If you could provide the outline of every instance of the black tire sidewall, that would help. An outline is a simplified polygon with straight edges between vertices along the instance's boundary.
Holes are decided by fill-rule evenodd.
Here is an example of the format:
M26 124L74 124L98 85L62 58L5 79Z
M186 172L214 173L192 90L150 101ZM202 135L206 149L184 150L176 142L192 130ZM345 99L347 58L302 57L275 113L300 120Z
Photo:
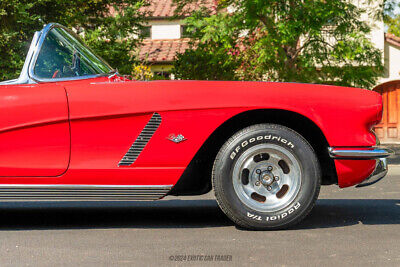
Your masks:
M217 157L214 167L214 187L217 198L228 211L228 216L242 225L257 228L276 228L285 227L300 220L310 211L319 192L320 180L320 172L317 158L312 148L302 136L290 129L279 125L267 124L259 124L244 129L232 137L223 147ZM235 191L233 186L232 175L233 169L237 161L245 151L254 146L265 143L274 144L286 149L298 160L301 170L302 177L300 191L290 204L280 210L273 212L261 212L254 210L247 206L240 200Z

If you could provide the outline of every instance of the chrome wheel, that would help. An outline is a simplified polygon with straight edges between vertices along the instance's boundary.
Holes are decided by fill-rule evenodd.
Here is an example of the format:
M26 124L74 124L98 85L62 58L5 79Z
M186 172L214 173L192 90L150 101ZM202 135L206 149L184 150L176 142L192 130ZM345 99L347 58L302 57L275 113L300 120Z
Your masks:
M254 210L261 212L273 212L284 208L290 204L296 197L300 190L302 182L302 173L300 165L297 159L290 151L283 147L273 144L260 144L250 148L239 157L233 168L233 184L235 192L243 204Z

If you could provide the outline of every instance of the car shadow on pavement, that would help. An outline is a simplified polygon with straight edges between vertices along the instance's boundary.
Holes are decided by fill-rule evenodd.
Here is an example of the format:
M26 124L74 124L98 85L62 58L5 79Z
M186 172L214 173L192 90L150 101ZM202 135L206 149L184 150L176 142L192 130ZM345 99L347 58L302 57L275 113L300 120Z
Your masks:
M6 202L0 203L0 231L9 230L38 230L87 229L122 228L141 228L145 229L160 228L200 228L233 226L232 222L219 209L215 200L168 200L152 202L33 202ZM340 227L362 223L368 225L400 224L400 200L396 199L321 199L304 221L292 228L292 230Z
M370 225L385 225L400 224L400 199L319 199L311 212L302 222L292 229L308 229L323 228L340 227L359 224Z

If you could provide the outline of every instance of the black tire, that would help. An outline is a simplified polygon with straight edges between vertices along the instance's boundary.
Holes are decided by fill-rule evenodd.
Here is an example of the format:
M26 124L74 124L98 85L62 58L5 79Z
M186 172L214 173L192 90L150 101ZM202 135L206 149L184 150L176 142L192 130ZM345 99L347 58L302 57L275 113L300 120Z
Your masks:
M213 187L218 204L222 210L235 224L248 229L263 230L282 229L290 227L302 220L311 210L318 196L321 182L321 172L317 157L311 146L300 134L289 128L274 124L257 124L241 130L232 136L221 148L215 160L212 173L212 179ZM278 162L278 167L269 161ZM283 175L281 180L275 173ZM279 161L279 154L284 159ZM252 193L251 188L258 191Z

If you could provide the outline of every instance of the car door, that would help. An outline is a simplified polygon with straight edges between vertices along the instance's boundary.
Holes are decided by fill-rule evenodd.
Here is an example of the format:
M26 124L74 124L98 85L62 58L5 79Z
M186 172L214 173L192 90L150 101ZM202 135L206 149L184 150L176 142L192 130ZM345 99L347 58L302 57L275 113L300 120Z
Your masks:
M67 170L69 162L70 152L70 134L68 116L69 116L67 100L65 89L61 86L54 83L47 84L17 85L0 86L0 177L52 177L61 175Z
M144 171L150 166L142 166L140 170L119 165L119 163L151 118L154 112L145 112L141 109L134 108L138 102L143 102L140 97L135 99L136 94L133 87L127 87L117 83L116 87L109 83L97 82L96 80L83 80L64 85L68 95L68 100L70 111L71 135L71 160L68 172L69 177L79 177L79 182L87 184L150 184L155 182L146 178L154 172Z

